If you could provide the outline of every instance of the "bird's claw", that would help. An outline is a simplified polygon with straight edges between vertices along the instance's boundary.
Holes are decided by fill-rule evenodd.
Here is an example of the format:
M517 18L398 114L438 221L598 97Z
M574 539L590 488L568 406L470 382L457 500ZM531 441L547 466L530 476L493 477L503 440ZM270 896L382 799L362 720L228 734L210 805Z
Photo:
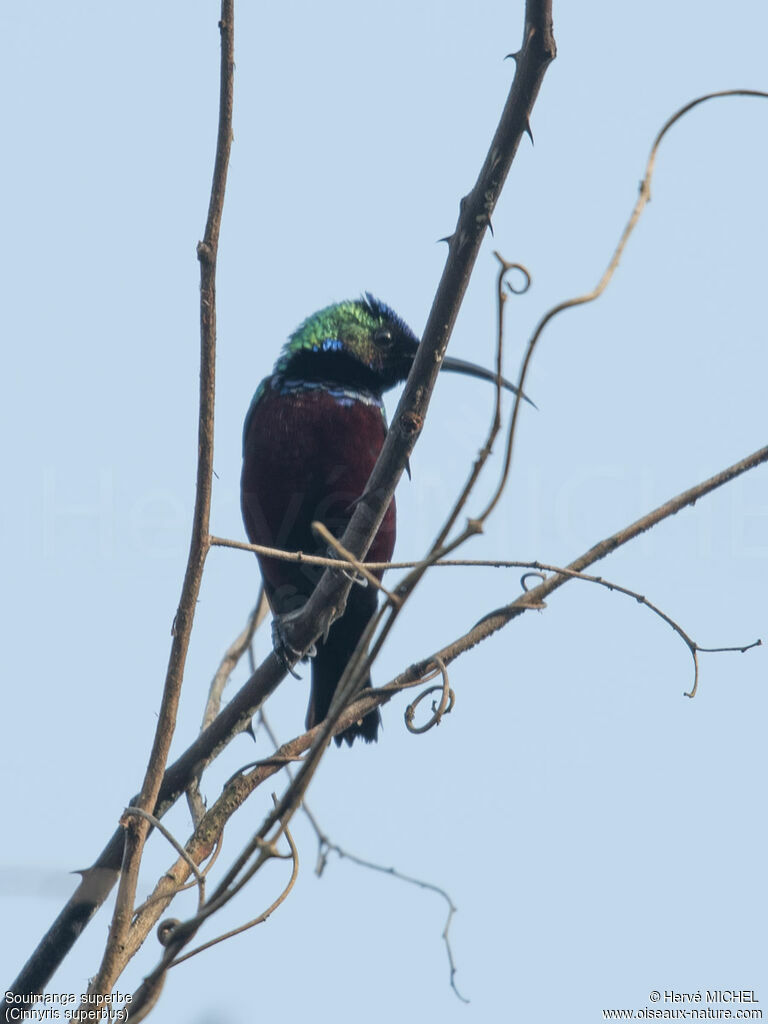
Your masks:
M342 575L351 582L362 587L367 587L369 582L367 578L352 568L340 568ZM339 560L342 565L344 564L343 559L340 559L337 552L328 545L326 552L327 557Z
M354 584L358 585L362 587L367 587L369 583L368 579L360 573L351 568L346 570L341 570L344 577Z
M299 612L291 612L279 617L274 617L272 624L272 637L274 653L287 672L297 679L302 678L294 671L293 666L296 662L316 655L316 648L313 643L307 651L296 650L289 642L285 630L285 623L295 616Z

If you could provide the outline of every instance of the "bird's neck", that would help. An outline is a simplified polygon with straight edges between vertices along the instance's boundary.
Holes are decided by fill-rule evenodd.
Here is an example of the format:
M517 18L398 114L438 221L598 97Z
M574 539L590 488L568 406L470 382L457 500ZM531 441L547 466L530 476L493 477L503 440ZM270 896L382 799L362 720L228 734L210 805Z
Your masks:
M276 379L279 387L292 389L304 387L308 389L323 388L368 396L380 403L383 391L380 379L373 371L342 349L323 350L300 350L278 360L273 375Z

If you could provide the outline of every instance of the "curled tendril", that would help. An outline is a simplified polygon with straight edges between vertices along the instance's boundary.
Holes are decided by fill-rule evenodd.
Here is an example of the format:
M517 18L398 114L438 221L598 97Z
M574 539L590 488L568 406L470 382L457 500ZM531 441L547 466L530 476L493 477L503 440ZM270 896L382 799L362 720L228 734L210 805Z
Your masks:
M168 946L172 936L177 926L181 923L179 919L173 918L167 918L160 922L157 928L156 933L157 938L161 945Z
M442 677L442 685L429 687L420 694L405 710L404 717L406 728L413 734L422 734L439 724L443 716L451 712L455 703L455 695L450 687L447 669L441 658L435 656L433 660L436 666L434 670L424 677L425 681L433 678L439 673ZM439 706L432 705L433 714L430 720L422 726L418 727L412 725L417 706L428 696L438 691L442 693Z
M513 283L507 280L504 282L510 294L519 295L525 294L530 288L532 281L531 274L525 266L519 263L507 263L504 268L505 277L512 271L518 271L522 276L522 284L516 288Z
M529 590L527 582L529 578L536 578L543 582L546 581L546 576L543 572L531 571L522 575L520 579L520 584L523 590L528 594Z

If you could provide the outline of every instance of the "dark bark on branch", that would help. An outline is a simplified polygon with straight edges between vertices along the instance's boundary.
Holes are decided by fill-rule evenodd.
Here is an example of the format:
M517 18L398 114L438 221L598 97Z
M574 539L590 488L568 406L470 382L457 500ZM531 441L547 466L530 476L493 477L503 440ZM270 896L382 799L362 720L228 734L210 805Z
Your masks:
M92 867L82 872L82 881L46 934L10 989L17 993L33 993L42 991L93 915L106 899L117 880L121 867L125 833L122 828L117 828ZM285 671L274 656L270 655L215 720L165 772L153 814L160 819L185 791L190 782L231 740L248 726L254 713L274 690L285 675ZM137 805L138 794L128 803Z
M357 558L364 557L388 507L405 466L422 429L430 398L479 250L523 134L529 131L530 115L547 68L556 55L552 25L551 0L527 0L523 44L516 57L516 73L495 134L474 188L461 202L457 226L448 240L449 254L414 363L386 439L363 496L340 542ZM306 651L326 628L328 609L343 609L351 583L339 574L326 571L298 617L286 629L287 640L295 650Z

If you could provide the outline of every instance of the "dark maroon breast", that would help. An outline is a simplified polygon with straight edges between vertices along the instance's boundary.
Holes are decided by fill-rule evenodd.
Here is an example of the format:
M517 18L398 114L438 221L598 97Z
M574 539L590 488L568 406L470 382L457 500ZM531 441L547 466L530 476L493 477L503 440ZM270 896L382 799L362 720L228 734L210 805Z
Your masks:
M335 536L343 534L384 442L386 427L379 404L337 395L319 387L282 393L268 388L252 410L245 439L241 491L242 510L248 536L253 543L312 553L327 553L310 529L314 520L322 521ZM267 558L259 558L272 608L282 614L303 604L322 574L322 570ZM366 558L370 561L390 560L395 544L395 504L393 499Z

